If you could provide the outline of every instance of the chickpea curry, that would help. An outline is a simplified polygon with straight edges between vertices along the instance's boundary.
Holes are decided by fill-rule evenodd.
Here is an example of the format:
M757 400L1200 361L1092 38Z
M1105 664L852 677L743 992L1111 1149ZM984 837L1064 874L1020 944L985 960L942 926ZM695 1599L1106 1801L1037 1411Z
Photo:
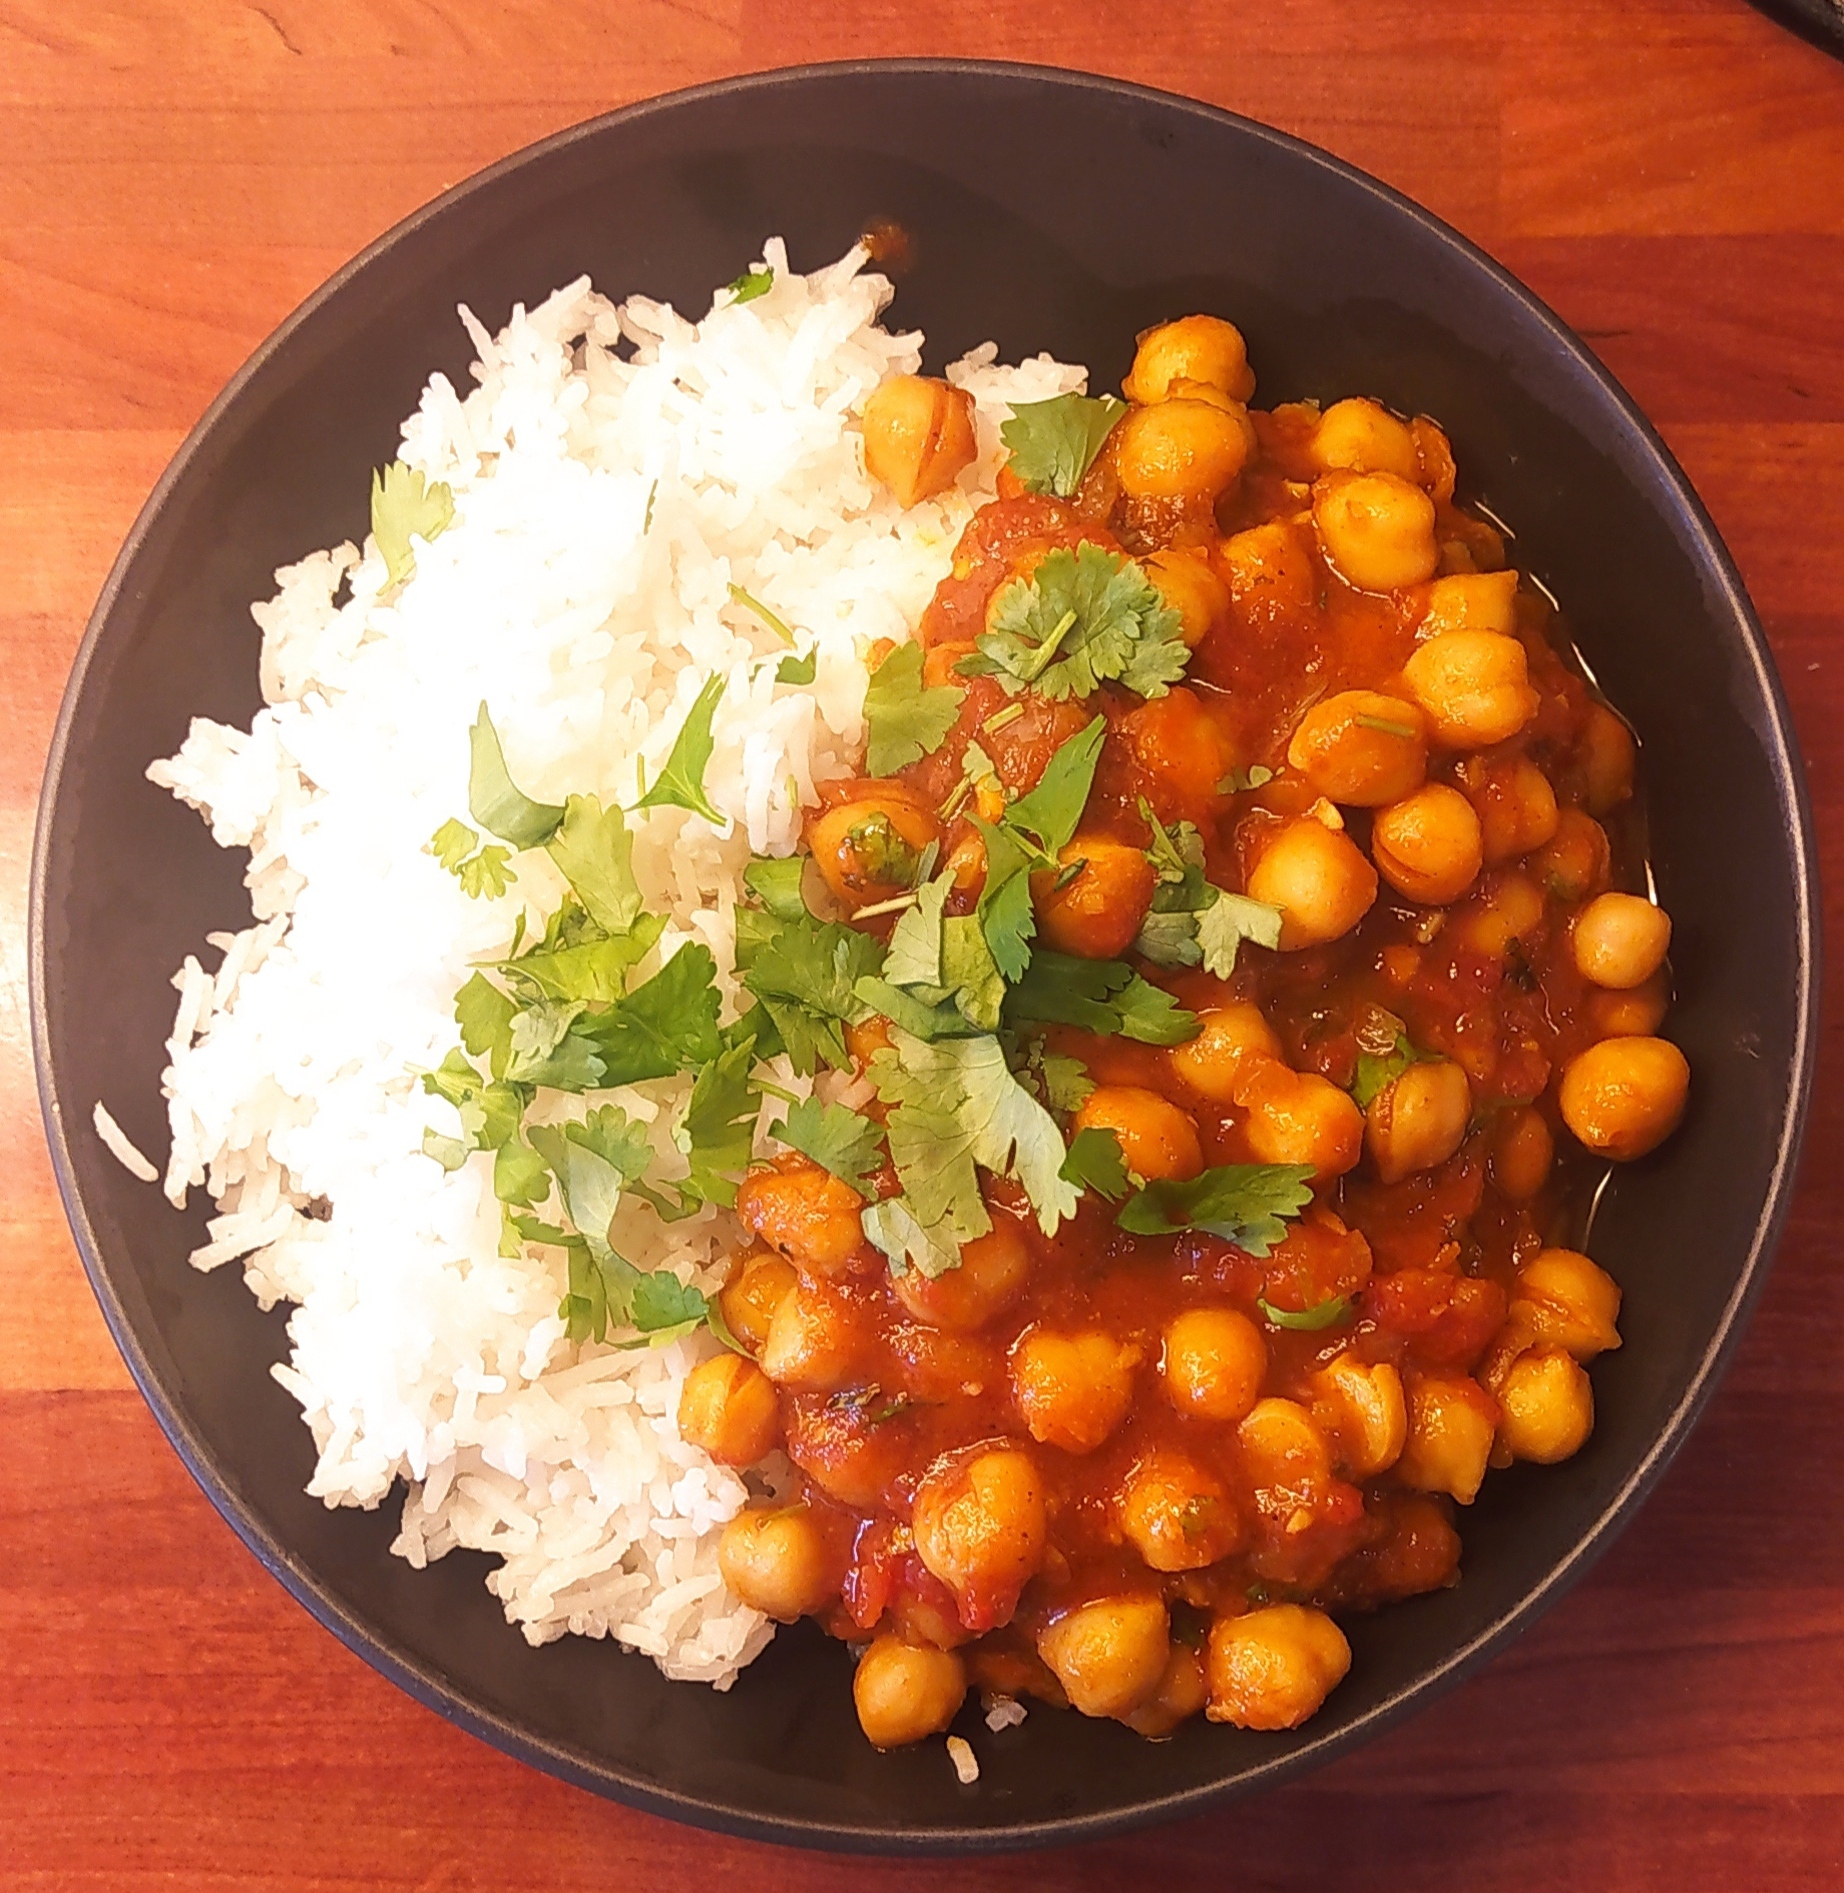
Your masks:
M1591 1359L1617 1345L1618 1286L1565 1240L1604 1159L1636 1159L1671 1133L1686 1102L1686 1060L1663 1037L1670 921L1640 888L1632 735L1568 662L1546 600L1509 565L1501 531L1455 505L1455 462L1441 429L1360 398L1258 411L1242 336L1227 321L1192 315L1142 336L1122 402L1071 395L1017 410L998 499L976 513L912 643L886 652L869 687L866 775L826 787L802 857L752 868L737 961L782 1042L835 1074L776 1127L790 1154L742 1179L735 1210L750 1239L719 1301L733 1349L693 1370L679 1411L682 1431L728 1464L779 1468L722 1539L721 1569L738 1597L784 1622L807 1614L861 1652L853 1694L868 1739L887 1748L945 1729L969 1689L1066 1705L1160 1738L1191 1716L1273 1731L1309 1718L1351 1663L1338 1617L1456 1582L1463 1509L1493 1466L1566 1460L1592 1429ZM945 489L975 452L966 395L908 376L882 386L864 411L866 464L907 506Z

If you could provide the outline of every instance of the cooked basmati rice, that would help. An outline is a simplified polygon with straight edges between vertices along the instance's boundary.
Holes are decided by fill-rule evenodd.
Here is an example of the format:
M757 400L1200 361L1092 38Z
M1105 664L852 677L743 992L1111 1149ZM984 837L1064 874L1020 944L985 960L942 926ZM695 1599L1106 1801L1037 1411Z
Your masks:
M733 1005L734 910L749 854L791 852L818 784L857 763L869 643L908 636L976 503L990 495L1008 405L1083 387L1083 371L1042 358L1005 370L990 344L947 371L975 397L980 457L949 494L905 512L866 475L857 413L881 379L917 367L920 340L877 325L892 290L859 249L810 277L793 274L771 240L772 289L743 305L721 294L700 324L639 295L617 306L578 280L491 335L463 308L479 357L465 398L438 373L403 429L403 460L453 491L455 516L393 590L375 543L322 550L279 572L275 598L256 606L265 707L246 731L196 719L180 751L148 774L202 812L221 846L247 848L254 925L213 939L217 971L186 959L165 1079L172 1139L164 1186L176 1205L202 1185L218 1205L196 1266L237 1262L261 1304L295 1303L277 1379L300 1404L319 1453L309 1490L331 1505L375 1506L406 1482L397 1553L418 1567L460 1544L500 1557L488 1583L528 1639L611 1634L678 1676L726 1686L772 1635L772 1624L724 1591L715 1546L750 1486L677 1436L683 1376L716 1344L703 1335L636 1352L570 1344L558 1312L564 1265L554 1249L503 1257L488 1155L447 1173L422 1153L424 1131L455 1136L458 1114L417 1082L456 1042L453 997L475 962L504 955L521 912L540 925L563 885L542 853L518 857L518 883L501 899L470 900L425 849L435 828L467 808L468 727L485 699L521 787L553 803L576 791L626 803L659 769L704 678L726 678L705 785L728 830L672 809L635 819L634 867L650 907L669 917L661 956L694 939L710 947ZM614 1239L639 1264L712 1288L738 1236L730 1215L710 1208L669 1226L638 1202L622 1205ZM738 584L811 636L819 666L811 688L776 683L774 635L731 598ZM678 1160L669 1139L689 1078L610 1094L651 1129L667 1176ZM138 1176L155 1173L98 1105L97 1131Z

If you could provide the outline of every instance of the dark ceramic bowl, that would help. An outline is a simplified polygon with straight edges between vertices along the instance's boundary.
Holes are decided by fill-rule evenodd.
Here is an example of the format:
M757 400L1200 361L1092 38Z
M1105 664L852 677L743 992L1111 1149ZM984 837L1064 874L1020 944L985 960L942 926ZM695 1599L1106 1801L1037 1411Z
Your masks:
M1604 1548L1681 1443L1734 1343L1786 1211L1811 1067L1817 966L1809 820L1786 712L1762 635L1711 523L1657 437L1583 346L1514 281L1429 215L1322 153L1228 114L1123 85L1046 70L904 61L788 72L724 84L621 111L507 160L400 226L327 285L257 353L187 441L139 519L99 601L64 704L46 778L31 903L36 1058L52 1151L77 1240L111 1327L156 1416L207 1493L257 1555L329 1629L418 1698L504 1749L589 1788L696 1823L807 1845L952 1851L1062 1841L1198 1810L1326 1760L1423 1703L1533 1619ZM269 594L274 567L366 529L367 484L432 369L463 383L470 353L453 311L463 299L491 325L581 273L698 309L778 231L803 269L836 257L874 216L898 219L916 238L892 320L925 329L934 365L991 336L1008 357L1047 348L1118 386L1139 328L1193 308L1224 312L1245 328L1265 401L1363 391L1447 426L1470 494L1516 528L1515 560L1563 601L1592 670L1641 735L1660 895L1675 919L1680 998L1670 1025L1696 1073L1688 1122L1661 1154L1621 1172L1600 1209L1594 1249L1626 1289L1625 1347L1595 1367L1598 1428L1567 1466L1496 1475L1466 1517L1463 1583L1351 1625L1352 1674L1304 1731L1269 1736L1195 1723L1155 1746L1113 1724L1041 1711L997 1738L975 1729L984 1777L960 1789L937 1743L882 1757L857 1732L844 1653L805 1626L783 1634L728 1695L665 1682L647 1659L574 1638L534 1653L504 1621L472 1553L417 1574L387 1553L396 1510L330 1512L304 1495L311 1440L268 1368L285 1350L282 1315L262 1316L231 1269L201 1278L186 1266L206 1210L176 1216L102 1151L89 1120L102 1094L143 1148L167 1148L158 1094L174 967L209 929L246 925L242 863L141 772L177 746L193 713L245 724L258 706L252 600Z

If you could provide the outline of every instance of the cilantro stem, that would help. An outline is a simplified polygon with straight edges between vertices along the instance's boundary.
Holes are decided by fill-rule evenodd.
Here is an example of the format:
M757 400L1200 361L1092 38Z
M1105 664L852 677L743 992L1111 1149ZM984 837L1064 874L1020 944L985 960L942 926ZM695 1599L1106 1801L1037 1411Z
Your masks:
M974 790L973 775L970 771L962 777L941 807L939 813L943 821L952 821Z
M918 897L917 892L912 891L903 895L856 909L852 915L853 921L900 911L914 905Z
M1417 733L1412 727L1385 719L1365 714L1359 714L1353 719L1358 726L1380 733L1406 740L1413 740Z
M1025 705L1020 702L1013 702L998 711L981 725L984 733L993 734L1022 718L1025 713Z
M1049 634L1018 673L1021 683L1027 685L1035 681L1049 665L1069 632L1078 621L1078 612L1073 608L1066 611Z
M753 613L791 649L797 642L795 634L791 628L766 605L739 585L732 583L727 587L730 597Z
M756 1089L791 1106L799 1104L801 1100L797 1095L764 1079L758 1077L753 1080Z

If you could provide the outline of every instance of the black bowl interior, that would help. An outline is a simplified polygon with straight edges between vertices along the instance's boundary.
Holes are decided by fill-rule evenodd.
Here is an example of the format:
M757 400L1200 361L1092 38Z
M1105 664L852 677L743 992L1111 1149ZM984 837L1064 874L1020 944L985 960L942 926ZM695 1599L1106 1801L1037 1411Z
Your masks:
M772 74L640 106L567 134L480 177L391 234L290 320L211 410L151 499L101 598L67 698L47 777L32 908L38 1066L58 1175L96 1290L153 1409L208 1493L263 1560L330 1628L419 1697L512 1752L601 1791L694 1821L806 1844L961 1848L1064 1839L1182 1810L1321 1760L1425 1696L1538 1610L1599 1549L1680 1440L1737 1330L1785 1205L1810 1064L1814 954L1809 834L1789 728L1764 645L1728 559L1678 470L1623 396L1556 320L1444 226L1321 153L1219 112L1113 83L1046 71L917 62ZM365 530L368 480L432 369L462 383L470 355L454 309L464 300L490 325L585 271L613 293L639 288L696 312L778 232L805 269L837 256L875 216L896 218L916 240L890 321L924 328L935 366L990 336L1009 357L1048 348L1117 386L1139 328L1193 308L1227 313L1246 329L1264 401L1365 391L1449 428L1467 489L1516 529L1515 558L1563 601L1588 662L1641 735L1660 893L1674 917L1681 998L1671 1023L1697 1074L1690 1119L1666 1152L1619 1175L1597 1222L1595 1251L1626 1287L1625 1348L1596 1367L1598 1430L1567 1468L1495 1477L1467 1518L1464 1583L1352 1626L1353 1674L1304 1732L1266 1737L1196 1724L1157 1747L1111 1725L1043 1712L980 1747L984 1779L961 1790L936 1745L880 1757L856 1733L842 1652L805 1629L784 1634L728 1695L665 1683L646 1659L575 1639L534 1653L503 1621L471 1554L418 1575L386 1554L396 1511L331 1513L304 1495L310 1440L267 1368L284 1351L282 1317L260 1315L231 1268L204 1279L186 1267L206 1211L176 1216L103 1153L88 1124L98 1096L150 1152L165 1152L157 1085L177 963L211 929L247 924L241 864L141 772L179 744L194 713L244 723L259 705L251 605L281 563Z

